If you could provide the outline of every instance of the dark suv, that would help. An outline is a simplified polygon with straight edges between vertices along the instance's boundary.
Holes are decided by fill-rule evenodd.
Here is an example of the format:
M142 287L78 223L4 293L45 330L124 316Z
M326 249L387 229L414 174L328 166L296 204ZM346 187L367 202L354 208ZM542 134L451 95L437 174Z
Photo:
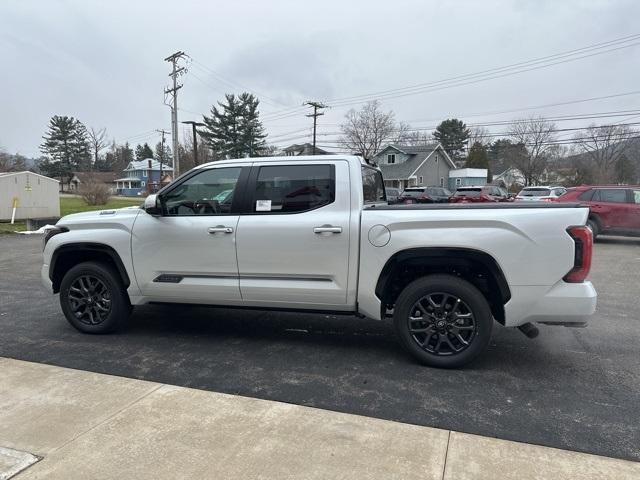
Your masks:
M635 236L640 236L640 186L622 186L618 185L604 186L583 186L571 188L562 196L556 200L560 202L579 202L588 205L590 209L588 224L593 232L594 238L600 234Z

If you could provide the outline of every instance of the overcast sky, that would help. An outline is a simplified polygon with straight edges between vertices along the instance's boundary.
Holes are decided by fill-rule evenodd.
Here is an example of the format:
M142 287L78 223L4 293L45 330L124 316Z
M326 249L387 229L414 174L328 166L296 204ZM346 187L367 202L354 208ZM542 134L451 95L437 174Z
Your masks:
M179 98L179 120L199 120L225 92L240 93L242 86L260 94L266 129L278 144L309 142L310 120L302 112L275 121L268 114L298 107L307 99L323 101L395 89L507 65L640 33L640 4L637 0L483 1L371 0L367 1L325 0L318 2L295 0L246 1L70 0L0 0L0 148L35 157L51 115L72 115L92 127L104 127L119 142L158 142L154 129L170 129L170 109L163 105L163 89L168 83L169 64L162 59L179 49L192 56ZM395 112L397 119L425 128L454 115L471 122L505 120L534 113L546 116L640 109L640 95L489 116L467 116L474 113L514 109L640 90L640 45L585 59L474 84L385 100L382 106ZM319 134L335 133L348 106L331 108L320 121ZM329 144L336 136L321 136L319 142ZM589 121L571 122L580 127Z

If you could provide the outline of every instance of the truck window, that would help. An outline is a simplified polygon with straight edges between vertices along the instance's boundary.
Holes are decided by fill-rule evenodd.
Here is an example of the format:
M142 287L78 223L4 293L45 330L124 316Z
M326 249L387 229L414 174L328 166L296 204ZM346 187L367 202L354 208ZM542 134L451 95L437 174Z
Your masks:
M161 197L166 215L177 216L206 215L224 215L230 213L234 190L242 169L240 166L231 168L220 168L204 170L176 186Z
M381 172L371 167L362 166L361 173L362 171L362 180L364 204L378 203L387 201L384 184Z
M335 199L335 169L333 165L314 164L316 165L292 165L262 166L259 171L253 200L252 211L261 214L295 213L313 210L332 203Z

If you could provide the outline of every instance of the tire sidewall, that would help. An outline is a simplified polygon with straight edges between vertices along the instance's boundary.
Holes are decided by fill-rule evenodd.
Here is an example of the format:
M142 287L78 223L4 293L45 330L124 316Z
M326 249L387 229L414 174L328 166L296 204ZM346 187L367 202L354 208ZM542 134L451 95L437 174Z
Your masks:
M493 319L490 308L483 294L475 287L467 281L451 275L432 275L414 281L403 290L398 298L394 311L394 326L402 344L417 360L426 365L442 368L457 368L470 362L486 349L490 341L493 324ZM456 296L466 303L473 313L477 326L476 332L470 345L460 353L448 356L437 356L422 349L413 338L409 330L407 319L414 304L422 297L435 292L449 293Z
M587 221L587 225L591 230L594 241L600 232L600 228L597 220L593 218L589 218Z
M108 266L97 262L85 262L72 267L64 276L60 286L60 304L65 317L72 326L83 333L88 333L97 334L114 332L121 327L128 316L130 309L128 299L118 276L114 270ZM81 275L91 275L100 279L110 291L111 301L111 309L107 317L102 323L95 325L88 325L79 321L75 316L69 304L68 298L69 290L73 282Z

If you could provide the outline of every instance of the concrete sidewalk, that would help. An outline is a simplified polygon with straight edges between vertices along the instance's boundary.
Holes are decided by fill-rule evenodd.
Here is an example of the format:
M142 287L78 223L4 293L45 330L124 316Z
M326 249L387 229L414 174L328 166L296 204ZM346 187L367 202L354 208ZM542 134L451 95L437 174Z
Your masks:
M28 467L14 477L18 479L174 479L178 478L217 479L237 478L242 479L456 479L640 479L640 463L631 462L411 425L275 402L208 392L9 359L0 358L0 480L4 480L21 468Z

